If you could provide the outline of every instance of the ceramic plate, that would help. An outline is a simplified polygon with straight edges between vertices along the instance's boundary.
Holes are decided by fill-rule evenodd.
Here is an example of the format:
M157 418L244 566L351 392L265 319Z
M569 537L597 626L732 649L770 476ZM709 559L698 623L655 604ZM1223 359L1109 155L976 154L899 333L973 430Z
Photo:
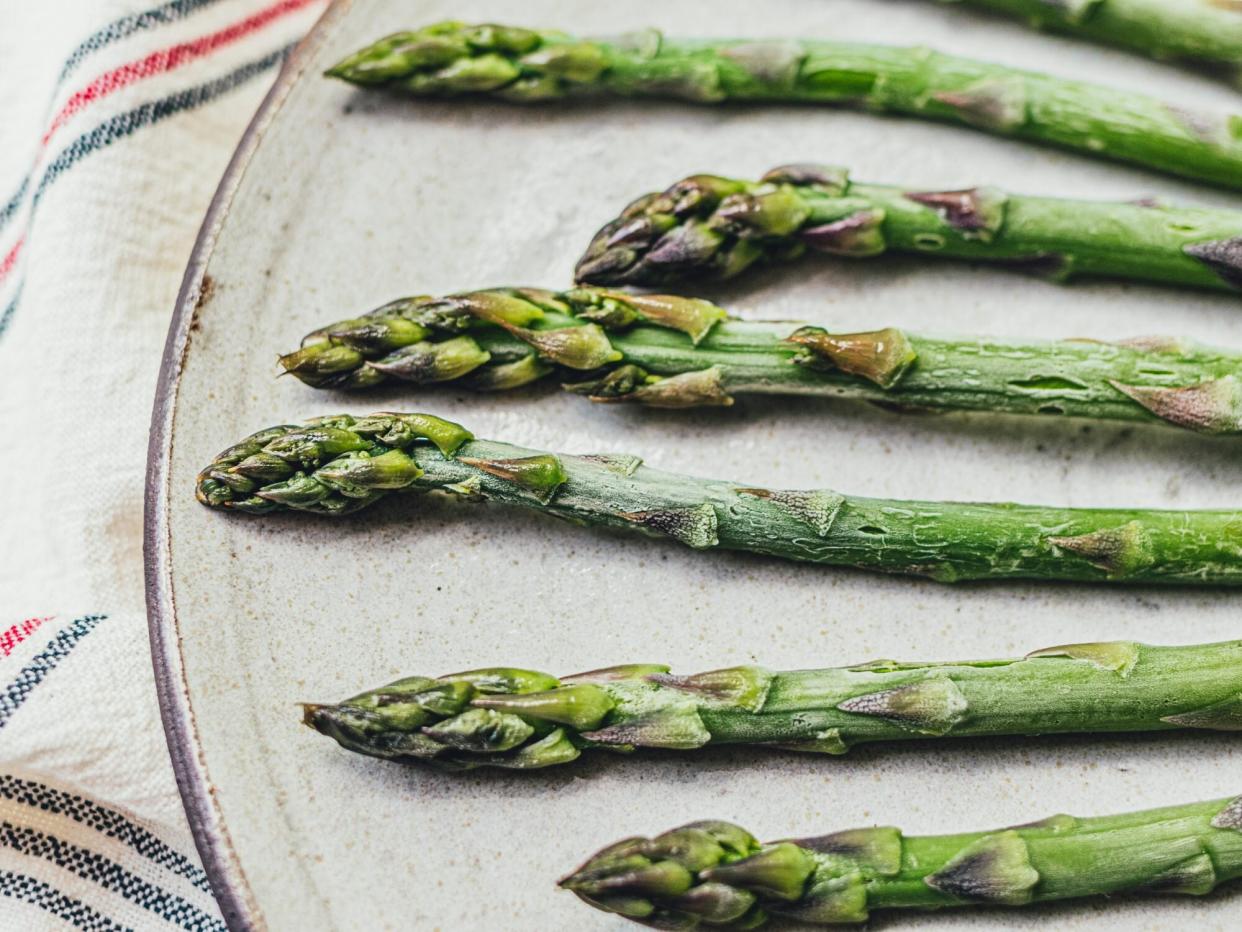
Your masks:
M814 160L851 166L857 178L931 188L992 184L1035 193L1107 198L1157 195L1231 203L1231 198L1159 177L947 127L823 109L713 108L650 102L526 108L486 102L414 103L356 91L319 75L330 62L383 33L452 16L615 34L651 24L676 34L836 36L928 45L1217 105L1235 102L1230 91L1186 74L930 3L862 0L765 0L637 0L621 3L354 0L336 4L289 63L238 152L203 229L170 334L153 428L147 537L152 636L170 744L200 850L234 929L624 929L556 888L553 881L606 842L711 816L739 821L764 838L883 823L920 833L987 828L1065 811L1090 815L1239 793L1237 743L1220 735L951 742L861 749L843 759L750 751L586 757L573 767L534 773L445 776L350 755L300 724L298 700L332 701L403 675L511 664L563 674L627 661L663 661L684 672L752 662L779 669L841 664L881 657L959 659L1010 655L1065 641L1128 638L1175 644L1239 636L1236 594L1023 584L960 587L684 549L668 543L579 529L519 511L431 499L394 500L344 519L216 514L193 501L193 475L218 450L260 427L337 411L426 410L462 422L480 436L577 453L634 452L662 468L795 488L827 486L869 496L1021 500L1072 505L1218 506L1237 498L1238 446L1167 430L968 416L902 417L860 404L772 400L688 415L594 405L549 391L486 398L449 391L333 396L275 376L275 358L313 327L404 295L500 284L564 285L588 236L633 196L699 170L751 176L779 163ZM928 330L1109 338L1171 331L1242 347L1237 299L1108 284L1061 287L972 266L887 260L806 262L794 272L756 276L710 295L747 316L802 318L847 330L892 325ZM1027 912L961 910L884 921L937 928L1028 928L1052 918L1064 929L1237 928L1242 902L1221 895L1207 900L1122 900Z

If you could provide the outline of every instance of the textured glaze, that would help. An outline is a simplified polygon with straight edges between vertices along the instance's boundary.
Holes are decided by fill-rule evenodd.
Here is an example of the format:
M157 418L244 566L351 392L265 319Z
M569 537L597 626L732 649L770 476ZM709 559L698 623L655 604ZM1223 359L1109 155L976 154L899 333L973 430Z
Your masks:
M1153 194L1238 208L1239 200L1124 169L943 126L835 111L700 108L660 102L527 110L504 104L422 104L356 92L316 72L379 33L452 15L475 20L515 17L511 2L357 2L327 35L231 188L192 271L210 276L205 299L193 275L171 347L174 376L184 334L189 340L165 446L156 445L151 534L153 583L170 582L155 620L165 663L165 705L186 693L193 718L169 705L183 780L205 772L211 791L191 798L200 843L214 846L217 879L233 885L255 924L277 929L626 929L553 885L599 846L701 818L728 818L769 839L885 822L919 835L1017 823L1055 811L1101 815L1235 794L1241 754L1216 733L1117 739L1014 739L859 749L844 758L727 749L610 759L536 773L444 777L347 754L301 724L298 701L331 701L412 671L444 672L497 663L562 672L651 659L687 671L753 664L782 669L891 658L1010 656L1036 645L1120 639L1177 644L1237 638L1238 595L1020 584L961 588L721 554L709 560L676 544L567 530L539 516L498 508L485 524L460 503L415 500L337 520L296 515L231 521L193 501L194 474L225 442L261 426L337 410L358 413L411 406L403 389L334 397L276 375L276 358L316 325L402 295L517 282L564 288L583 245L630 195L705 168L751 177L778 163L823 158L903 186L1014 186L1038 195L1121 199ZM485 398L449 388L420 395L418 406L523 446L579 453L641 451L651 467L794 488L836 487L875 497L1015 499L1061 505L1219 507L1237 493L1238 442L1143 426L1090 429L1054 419L894 416L854 402L742 400L727 410L656 412L532 392ZM797 318L845 333L889 325L919 331L1107 339L1168 331L1214 345L1242 346L1237 297L1084 283L1071 289L968 266L885 259L809 263L798 281L763 273L709 297L754 319ZM521 19L602 35L649 23L679 34L801 34L928 44L1114 84L1145 87L1182 101L1229 105L1229 90L1146 62L927 4L846 0L770 0L760 18L745 0L658 3L592 4L528 0ZM1122 930L1237 927L1242 899L1224 896L1044 908L1024 916L992 910L909 919L919 928Z

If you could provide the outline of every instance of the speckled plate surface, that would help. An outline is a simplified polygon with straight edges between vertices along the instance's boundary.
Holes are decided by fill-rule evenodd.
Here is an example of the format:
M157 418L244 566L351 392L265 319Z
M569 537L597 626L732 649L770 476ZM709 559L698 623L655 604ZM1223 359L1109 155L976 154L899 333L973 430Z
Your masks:
M603 843L708 816L739 820L763 838L883 822L923 833L1015 823L1059 811L1105 813L1239 793L1239 745L1219 734L1099 740L1051 739L944 743L863 749L843 759L756 752L589 757L562 771L449 777L351 756L299 724L298 700L333 700L398 676L504 663L563 673L629 661L663 661L684 672L749 662L790 669L888 657L956 659L1008 655L1071 640L1129 638L1174 644L1239 636L1237 594L1023 584L958 587L689 550L667 543L580 530L533 515L432 499L393 501L342 520L218 515L194 503L193 474L219 449L260 427L334 411L427 410L463 422L479 435L575 453L634 451L663 468L796 488L826 486L872 496L1022 500L1075 505L1217 506L1238 496L1239 446L1165 430L965 416L901 417L858 404L772 400L690 415L601 407L546 391L485 399L451 391L335 397L274 376L274 358L312 327L404 294L500 284L563 285L591 232L631 196L700 169L751 176L776 163L815 160L851 165L857 178L930 187L993 184L1034 193L1117 198L1154 194L1240 205L1237 199L1142 173L947 127L826 110L613 103L526 109L490 103L414 104L356 92L318 74L348 50L395 28L456 16L615 34L649 24L684 34L824 35L923 43L1208 104L1234 103L1231 92L1190 75L924 2L860 0L632 0L626 3L353 0L337 3L287 67L236 156L203 231L172 328L153 428L147 535L152 636L168 733L196 839L234 929L623 929L555 888L553 881ZM1236 299L1115 285L1061 287L970 266L886 260L806 263L794 275L765 274L711 295L739 312L861 329L887 324L930 330L1109 338L1171 331L1242 347L1242 309ZM1153 929L1227 929L1242 923L1242 898L1225 895L1203 900L1130 900L1026 912L962 911L881 920L914 927Z

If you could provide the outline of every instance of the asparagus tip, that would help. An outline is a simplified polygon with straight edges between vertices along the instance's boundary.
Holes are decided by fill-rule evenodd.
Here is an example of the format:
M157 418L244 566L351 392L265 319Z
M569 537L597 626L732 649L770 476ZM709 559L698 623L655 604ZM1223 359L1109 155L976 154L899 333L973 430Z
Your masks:
M302 719L303 724L318 731L320 730L318 723L320 714L327 706L323 704L315 703L304 703L297 703L302 709L303 714Z

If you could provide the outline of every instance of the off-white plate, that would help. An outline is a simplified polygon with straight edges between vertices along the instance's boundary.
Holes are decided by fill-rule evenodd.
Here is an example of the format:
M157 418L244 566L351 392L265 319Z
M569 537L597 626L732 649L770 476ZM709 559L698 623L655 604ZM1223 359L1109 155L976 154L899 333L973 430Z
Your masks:
M1174 644L1239 636L1238 596L1214 593L1024 584L958 587L678 548L675 544L576 529L526 513L432 499L391 501L343 520L216 514L194 503L193 475L217 450L266 425L342 410L424 409L461 421L481 436L572 452L633 451L664 468L788 487L828 486L872 496L1024 500L1075 505L1219 506L1238 497L1239 446L1167 430L981 417L900 417L857 404L774 400L692 415L602 407L549 391L489 398L448 391L336 397L275 376L274 359L313 327L402 295L502 284L564 285L588 236L632 196L698 170L753 175L779 162L818 160L850 165L858 178L929 187L993 184L1034 193L1117 198L1153 194L1237 204L1237 199L1130 170L942 126L820 109L708 108L657 102L542 107L397 101L320 78L325 65L388 30L445 18L496 19L611 35L651 24L679 34L839 36L919 43L1218 105L1234 102L1228 90L1176 71L918 0L632 0L620 3L353 0L336 4L285 70L239 151L204 228L173 325L153 427L148 523L148 565L153 642L169 738L199 846L234 929L623 929L555 888L554 880L606 842L708 816L732 819L769 838L882 822L920 833L992 827L1065 811L1101 814L1242 792L1237 742L1223 735L932 743L864 749L843 759L750 751L585 758L573 767L535 773L446 776L353 756L299 724L298 700L335 700L399 676L502 664L566 673L623 662L660 660L686 672L746 662L791 669L887 657L957 659L1009 655L1064 641L1129 638ZM752 316L798 317L856 330L889 324L930 330L1108 338L1171 331L1242 347L1242 309L1236 299L1116 285L1061 287L961 264L814 261L713 292L717 299ZM965 910L884 919L893 926L1112 929L1239 928L1242 898L1117 900L1022 912Z

